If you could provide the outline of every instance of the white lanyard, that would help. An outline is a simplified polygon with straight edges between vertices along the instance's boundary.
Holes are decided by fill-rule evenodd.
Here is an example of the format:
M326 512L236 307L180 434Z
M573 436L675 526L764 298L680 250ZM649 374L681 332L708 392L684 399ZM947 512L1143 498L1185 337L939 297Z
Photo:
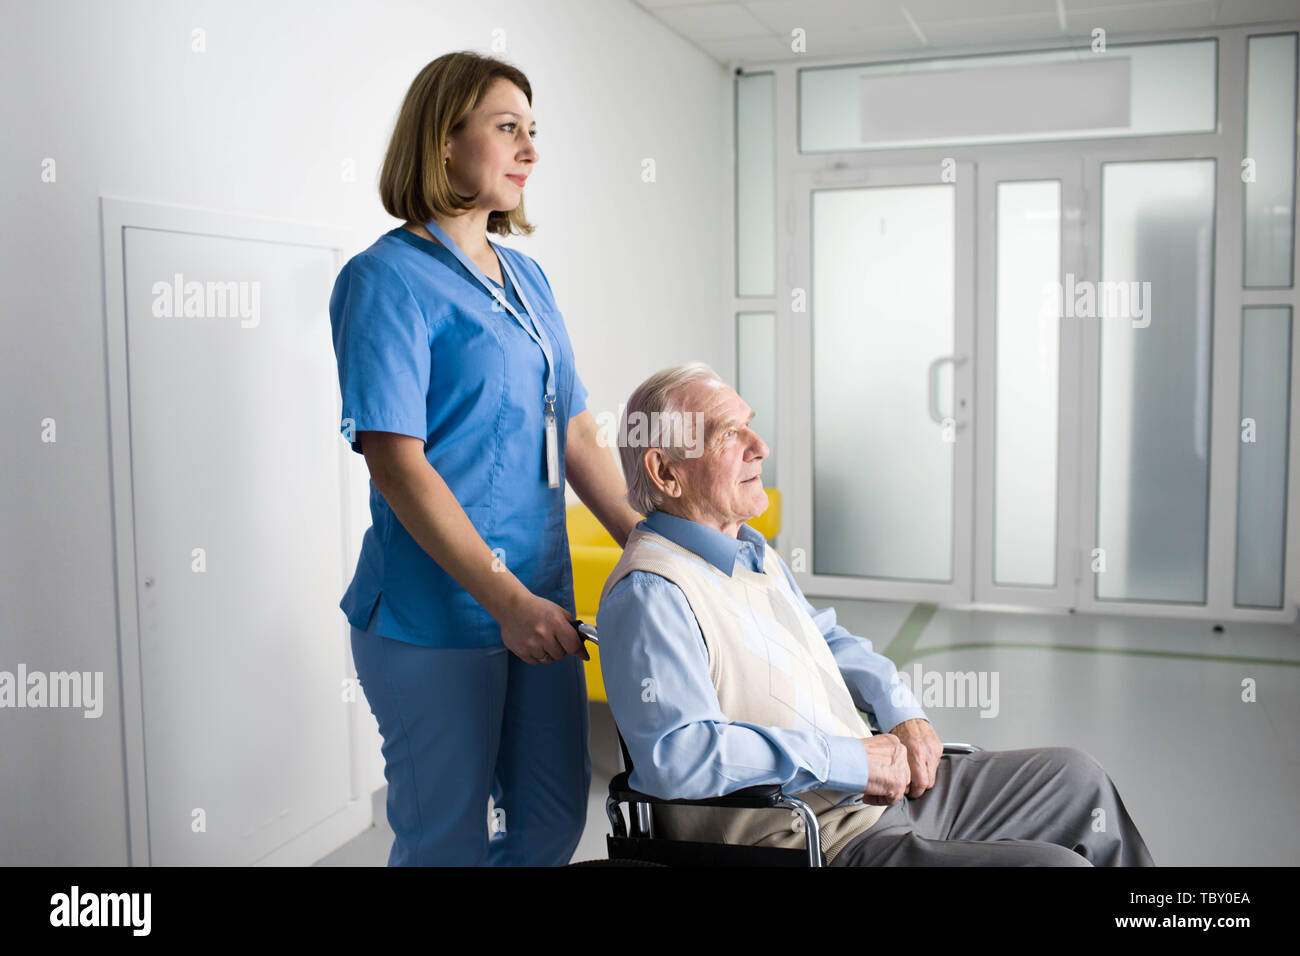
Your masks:
M477 279L499 304L511 314L524 330L541 348L546 362L547 378L543 397L544 406L546 449L546 462L549 488L559 487L558 450L557 426L554 409L556 395L553 357L549 339L535 317L521 285L517 280L506 256L498 254L498 258L506 273L505 277L513 286L529 318L529 324L525 322L508 301L502 290L495 287L486 276L434 220L424 225L461 263ZM489 240L489 245L495 252L496 248Z

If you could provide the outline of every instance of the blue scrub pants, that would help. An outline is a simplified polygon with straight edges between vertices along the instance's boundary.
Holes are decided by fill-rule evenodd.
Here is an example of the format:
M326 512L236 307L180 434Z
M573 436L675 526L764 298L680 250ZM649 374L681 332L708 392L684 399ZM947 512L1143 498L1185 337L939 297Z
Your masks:
M395 835L388 866L419 865L560 866L569 863L585 827L591 776L587 693L582 659L571 655L549 664L525 664L503 645L479 648L430 648L351 628L351 644L357 674L381 733L387 791L387 818ZM494 799L494 832L489 835L488 794Z

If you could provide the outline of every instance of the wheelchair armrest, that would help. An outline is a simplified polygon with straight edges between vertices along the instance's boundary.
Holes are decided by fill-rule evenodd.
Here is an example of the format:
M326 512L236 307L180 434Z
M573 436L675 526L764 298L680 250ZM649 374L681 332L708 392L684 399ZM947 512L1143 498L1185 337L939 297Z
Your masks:
M610 781L610 793L615 799L637 803L726 807L737 809L761 809L782 806L779 802L785 795L780 785L776 784L751 786L717 797L694 799L668 799L647 794L632 789L629 784L630 771L622 771ZM979 746L958 742L945 742L943 746L943 754L971 754L982 750Z
M980 746L959 742L943 742L942 754L971 754L982 750ZM866 712L868 726L872 733L877 735L883 732L878 727L874 711L868 710Z
M696 799L668 799L654 796L631 789L628 783L629 771L622 771L610 781L610 793L616 800L661 805L680 805L722 807L737 809L756 809L775 808L781 805L777 802L784 796L779 784L761 785L744 788L722 796Z

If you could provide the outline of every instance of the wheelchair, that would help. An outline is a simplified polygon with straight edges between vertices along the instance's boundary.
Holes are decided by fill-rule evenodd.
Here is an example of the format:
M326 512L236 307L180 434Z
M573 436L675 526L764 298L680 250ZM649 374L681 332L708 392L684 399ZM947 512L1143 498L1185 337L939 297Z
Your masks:
M617 732L625 769L612 778L605 809L613 832L607 836L608 864L678 866L826 866L816 815L807 804L796 796L784 793L778 784L751 786L717 797L698 799L664 799L633 790L628 783L633 764L622 735ZM653 808L660 805L674 805L794 811L801 819L806 839L806 849L797 849L667 840L655 836ZM943 754L971 754L983 749L970 743L943 743ZM868 713L868 722L873 734L879 733L873 714ZM628 803L630 828L625 824L621 806Z

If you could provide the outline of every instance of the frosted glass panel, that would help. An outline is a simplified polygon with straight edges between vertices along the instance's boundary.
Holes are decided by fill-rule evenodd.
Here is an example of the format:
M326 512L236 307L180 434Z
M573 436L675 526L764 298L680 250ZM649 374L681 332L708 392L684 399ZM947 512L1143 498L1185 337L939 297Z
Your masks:
M1212 314L1214 164L1212 160L1105 163L1102 178L1102 288L1077 288L1071 305L1076 321L1100 322L1099 459L1096 547L1104 550L1104 569L1094 574L1097 599L1204 603L1206 575ZM1089 310L1103 317L1087 318Z
M1238 480L1236 605L1280 609L1283 602L1290 392L1291 310L1285 307L1260 307L1243 309Z
M871 145L929 142L988 137L996 139L1064 133L1075 130L1124 132L1131 126L1131 63L1128 57L1097 57L1087 59L863 75L861 82L859 117L862 144ZM1061 110L1063 102L1070 102L1070 110Z
M769 448L769 456L762 462L763 484L768 487L777 487L776 456L775 329L775 315L771 313L738 313L737 318L737 391L755 414L751 427L760 435Z
M1296 122L1297 34L1251 37L1248 42L1248 71L1246 133L1246 157L1253 161L1254 182L1245 182L1244 280L1247 287L1290 287L1292 283Z
M812 193L812 254L814 549L814 573L947 582L952 576L954 445L928 414L928 370L934 359L953 354L955 315L955 192L952 184L817 190ZM952 365L941 372L939 414L952 415Z
M1061 278L1060 185L1057 181L999 183L997 188L996 317L994 505L994 575L997 585L1054 586L1056 550L1059 364L1059 312L1046 294Z
M772 73L764 73L736 78L736 190L737 296L773 295L775 286L775 134L774 79Z
M1210 39L1142 44L1108 44L1106 53L1095 53L1086 45L1074 49L889 62L838 67L810 67L799 71L799 147L802 152L908 147L976 142L992 143L1216 131L1216 98L1217 41ZM938 71L972 71L1040 66L1048 76L1054 64L1096 65L1110 59L1127 60L1127 121L1114 115L1117 75L1102 83L1079 83L1074 96L1079 101L1060 108L1057 129L1025 129L1019 116L1032 106L1033 81L1020 84L1029 100L1022 101L1015 95L995 97L997 104L977 93L969 105L976 127L961 134L863 136L864 84L874 78L926 74ZM917 111L930 111L919 85L914 95L896 86L898 97L918 99ZM983 82L968 84L971 90L987 88Z

